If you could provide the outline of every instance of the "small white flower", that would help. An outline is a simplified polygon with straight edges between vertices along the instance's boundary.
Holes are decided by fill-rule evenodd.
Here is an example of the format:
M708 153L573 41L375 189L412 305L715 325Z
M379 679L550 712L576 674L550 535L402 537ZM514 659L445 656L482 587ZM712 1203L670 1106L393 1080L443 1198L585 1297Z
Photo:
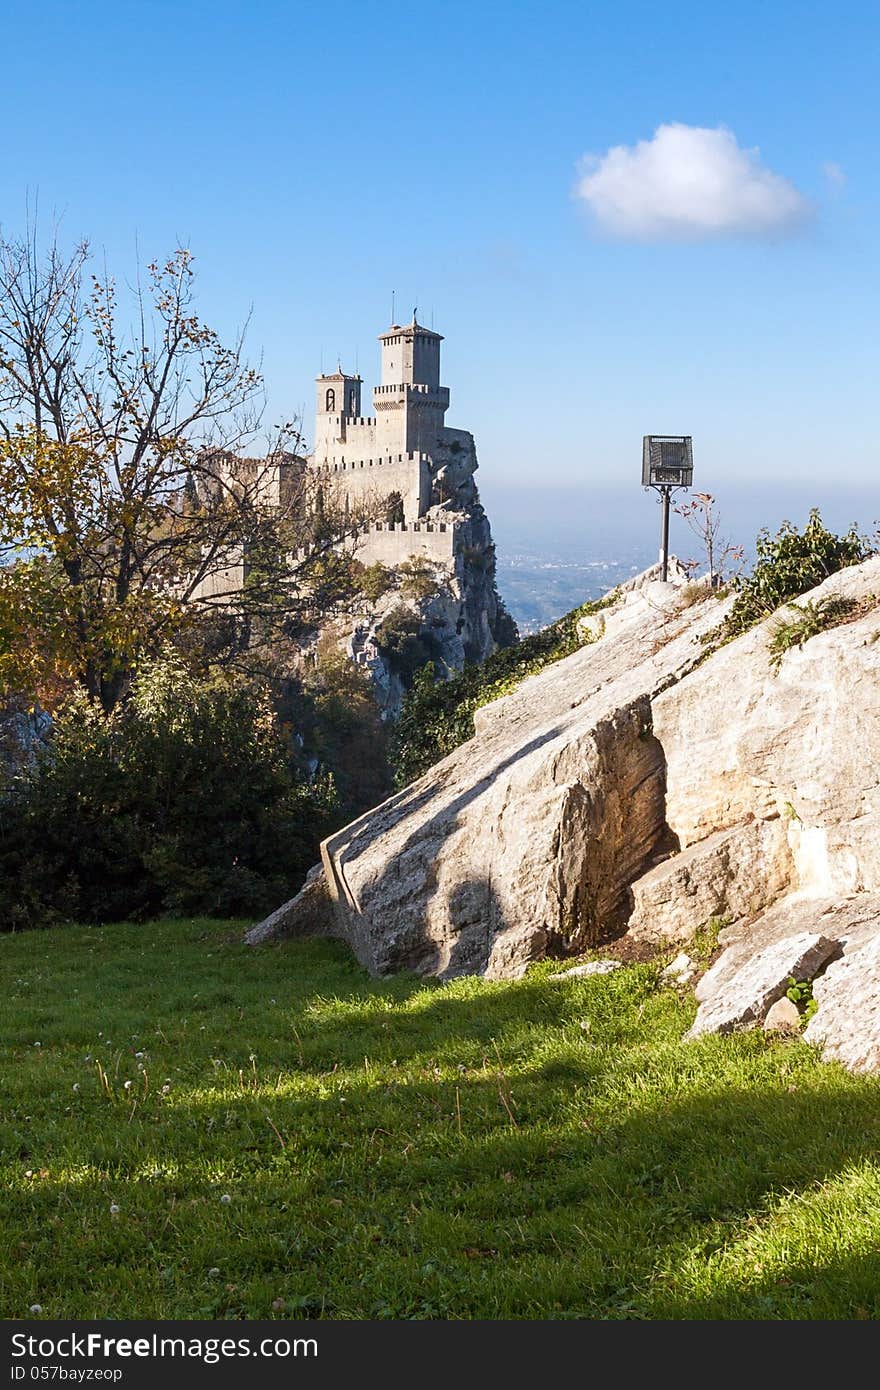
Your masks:
M80 1090L80 1083L74 1083L72 1088L74 1093L78 1093Z
M120 1207L116 1203L112 1203L109 1209L111 1215L117 1215L120 1211Z
M126 1080L124 1083L124 1089L128 1090L131 1089L132 1085L133 1084L131 1080Z
M86 1055L86 1056L84 1060L85 1064L90 1064L93 1059L91 1055Z
M230 1203L232 1199L229 1194L223 1194L220 1198L221 1203L226 1204Z
M137 1068L138 1072L143 1073L145 1069L142 1063L139 1063Z
M144 1058L143 1057L145 1052L141 1051L137 1051L134 1056L138 1059Z
M208 1277L213 1278L218 1278L221 1272L218 1267L211 1267L208 1272Z
M32 1045L36 1048L40 1048L41 1046L41 1042L37 1041Z
M41 1314L43 1310L41 1304L36 1303L30 1306L29 1311L32 1314L37 1315Z
M33 1176L33 1171L32 1169L28 1169L25 1173L25 1177L28 1178L32 1178Z
M161 1094L166 1095L170 1092L170 1085L166 1084L161 1087Z

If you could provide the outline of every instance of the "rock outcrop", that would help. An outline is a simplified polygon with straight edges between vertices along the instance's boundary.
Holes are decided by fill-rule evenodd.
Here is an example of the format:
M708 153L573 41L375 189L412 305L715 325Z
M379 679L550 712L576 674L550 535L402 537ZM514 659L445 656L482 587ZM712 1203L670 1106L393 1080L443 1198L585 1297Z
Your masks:
M824 975L815 982L814 994L818 1007L804 1034L807 1041L819 1044L826 1056L835 1059L855 1072L880 1071L880 929L880 907L876 907L875 935L830 965Z
M334 620L328 629L348 656L370 675L375 700L384 718L396 718L407 687L399 663L389 645L389 633L405 624L423 648L423 659L431 659L438 674L444 677L461 671L466 663L481 663L497 649L517 640L516 626L499 597L496 581L496 556L489 520L481 503L475 479L477 460L473 437L465 431L446 431L431 461L431 505L420 520L420 527L433 527L433 536L454 534L454 549L446 561L417 554L393 574L393 587L372 602L359 601L348 614ZM369 535L357 544L356 557L368 566L373 559Z
M727 1033L765 1019L771 1006L783 997L790 981L801 982L811 980L839 949L837 942L814 933L802 932L778 940L758 951L750 951L735 960L726 952L701 979L695 991L700 1007L688 1036L696 1037L703 1033Z
M629 886L668 846L665 759L651 728L651 699L700 661L699 637L719 620L721 609L716 600L684 607L678 586L654 582L625 594L606 615L605 636L526 681L515 693L476 712L476 736L415 783L331 838L323 846L323 860L335 913L335 928L372 972L380 975L403 969L446 975L482 971L494 976L516 974L543 954L570 955L624 925L630 908Z
M636 944L683 945L711 919L725 919L720 958L700 982L694 1034L760 1024L791 979L814 979L818 1009L806 1033L855 1069L880 1066L880 1009L873 1006L880 967L880 628L880 556L831 577L809 597L854 599L848 619L787 652L775 670L768 657L768 622L708 655L702 641L724 617L725 603L678 584L649 580L621 595L580 650L523 683L514 693L477 711L475 736L413 785L329 839L323 847L324 878L332 909L322 928L345 939L370 971L517 976L536 958L568 955L628 932ZM858 1041L847 1023L855 1007L866 1022ZM296 900L287 910L287 930L300 930Z

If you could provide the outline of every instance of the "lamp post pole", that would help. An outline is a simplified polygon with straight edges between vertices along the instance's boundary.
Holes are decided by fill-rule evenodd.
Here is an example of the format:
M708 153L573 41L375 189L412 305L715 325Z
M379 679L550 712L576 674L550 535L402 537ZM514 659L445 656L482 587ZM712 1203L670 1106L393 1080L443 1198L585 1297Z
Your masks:
M660 549L661 579L663 583L667 582L668 574L669 538L671 487L667 485L660 487L661 509L661 545Z

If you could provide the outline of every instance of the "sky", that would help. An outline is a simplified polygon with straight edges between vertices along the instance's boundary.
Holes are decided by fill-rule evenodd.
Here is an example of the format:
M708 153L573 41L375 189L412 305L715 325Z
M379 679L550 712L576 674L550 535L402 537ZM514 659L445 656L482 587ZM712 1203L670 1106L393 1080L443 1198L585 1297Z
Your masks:
M207 321L229 335L249 317L248 342L267 379L269 421L303 413L310 434L315 374L341 364L375 384L380 330L413 312L444 334L443 377L453 397L446 423L475 432L486 507L526 527L565 501L565 519L595 523L606 496L643 519L652 502L639 491L641 437L647 432L692 434L696 484L751 518L762 495L835 507L842 487L869 522L876 484L880 10L874 0L740 0L724 7L701 0L544 0L306 4L186 0L182 3L31 3L3 0L4 65L0 219L6 236L19 232L35 199L43 226L60 216L62 240L85 238L123 281L142 262L186 243L196 255L199 307Z

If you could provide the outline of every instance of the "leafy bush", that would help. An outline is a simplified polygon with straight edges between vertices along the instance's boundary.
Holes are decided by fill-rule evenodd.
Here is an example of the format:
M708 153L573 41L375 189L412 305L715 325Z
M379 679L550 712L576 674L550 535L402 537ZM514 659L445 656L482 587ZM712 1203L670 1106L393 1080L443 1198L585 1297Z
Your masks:
M395 585L394 573L380 562L367 566L358 565L356 561L355 574L355 582L361 594L370 602L376 602L384 596Z
M801 605L790 603L785 611L793 616L788 618L782 617L772 626L768 638L768 647L771 654L770 665L777 670L785 653L795 646L800 647L812 637L841 623L858 612L861 606L856 600L844 597L827 596L814 601L806 601Z
M391 611L377 630L375 636L376 644L391 669L407 688L411 686L418 672L437 657L437 645L431 635L423 630L421 621L417 615L401 605Z
M433 664L426 665L414 675L412 687L405 699L400 717L392 734L391 755L397 786L406 785L474 734L473 714L476 709L513 690L522 680L578 649L584 641L577 628L579 618L607 607L613 601L610 596L602 600L586 603L541 631L495 653L483 665L468 665L461 674L438 682Z
M213 689L189 676L175 660L159 663L136 679L130 698L108 718L79 698L57 716L53 745L32 771L13 780L0 794L0 928L31 927L54 921L138 919L161 912L208 912L222 916L262 913L288 897L314 859L318 840L331 829L335 796L330 783L310 787L297 771L267 706L249 690Z
M430 562L418 557L413 557L402 562L396 569L401 582L401 592L405 597L418 601L423 601L433 597L440 592L442 587Z
M288 682L279 702L281 717L302 741L304 757L331 772L336 793L337 823L345 823L386 798L392 788L391 775L387 759L387 728L377 707L374 690L369 674L349 658L332 632L325 632L316 647L317 662L301 679Z
M726 641L738 636L769 616L789 600L806 592L840 569L862 562L871 552L869 544L853 526L844 536L837 536L824 526L818 509L813 508L803 533L786 520L773 538L765 528L758 535L756 543L757 559L750 575L736 582L737 597L719 633L711 636Z

